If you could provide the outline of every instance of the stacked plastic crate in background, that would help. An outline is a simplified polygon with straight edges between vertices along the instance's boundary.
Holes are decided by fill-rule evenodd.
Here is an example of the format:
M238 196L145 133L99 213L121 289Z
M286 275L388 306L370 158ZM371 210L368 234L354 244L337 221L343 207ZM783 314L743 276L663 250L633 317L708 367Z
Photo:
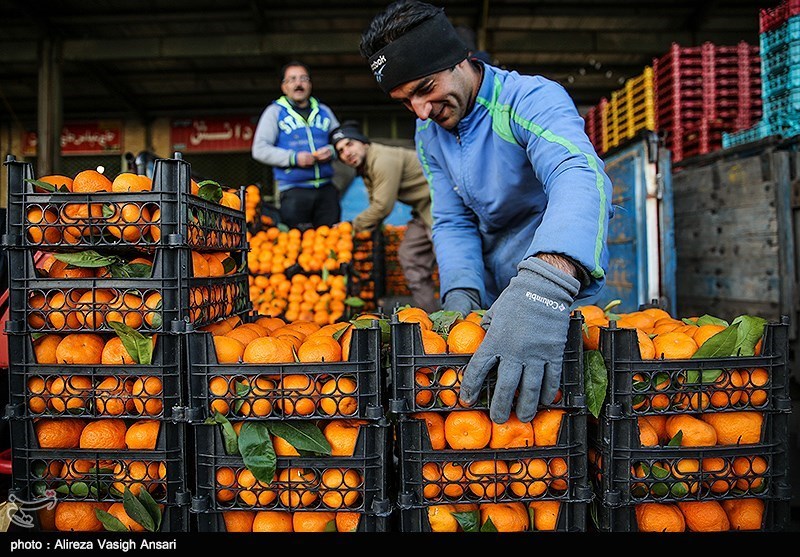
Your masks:
M590 109L584 117L585 121L585 130L588 137L599 155L608 150L608 136L606 112L608 109L608 99L602 98L599 103Z
M407 283L399 258L399 247L404 238L405 233L407 229L407 225L384 225L383 229L384 239L384 257L385 291L386 296L397 297L410 297L411 293L408 288ZM439 283L438 266L434 267L433 277L434 285L438 296Z
M390 409L396 417L396 454L399 464L398 498L399 530L406 532L454 531L585 531L586 509L592 495L587 475L586 417L580 318L572 318L565 351L561 390L551 406L541 406L533 422L523 423L513 416L505 425L494 424L490 421L487 401L493 390L493 384L485 386L474 408L464 408L457 402L461 377L471 354L459 353L452 338L458 325L450 330L447 349L424 317L410 314L421 310L407 309L396 313L390 322L392 345L392 389Z
M607 148L609 149L617 146L636 136L641 130L655 130L655 103L653 85L653 69L647 66L641 75L628 79L622 89L613 92L605 115L606 121L604 125L608 135Z
M800 134L800 0L787 0L776 8L760 10L760 34L763 118L751 128L735 133L723 135L723 146L727 147L752 142L771 135L790 137Z
M34 524L41 530L103 530L99 514L113 527L115 521L95 510L106 512L132 529L178 531L187 529L189 497L186 480L185 437L186 372L182 337L190 322L200 326L248 310L246 275L240 271L246 246L244 214L230 205L241 205L241 195L228 194L228 206L191 194L189 165L180 159L157 160L152 183L132 174L120 175L121 188L92 169L73 178L51 176L48 183L35 181L31 165L10 159L6 164L9 178L9 232L3 241L9 253L11 312L7 325L10 357L10 403L6 414L11 418L13 495L22 508L42 509L42 499L56 498L56 507L36 513ZM123 503L127 490L151 511L137 523L132 523Z
M354 234L353 262L350 267L347 287L349 296L355 296L361 299L364 303L361 311L370 312L376 310L377 300L383 296L385 287L384 254L384 234L379 226L371 232L363 231Z
M590 420L589 474L595 487L596 498L591 511L601 531L714 531L730 529L780 531L788 520L791 491L788 481L788 416L791 407L788 391L788 322L767 324L753 356L683 359L642 360L637 330L605 328L600 331L600 348L609 376L608 394L598 420Z

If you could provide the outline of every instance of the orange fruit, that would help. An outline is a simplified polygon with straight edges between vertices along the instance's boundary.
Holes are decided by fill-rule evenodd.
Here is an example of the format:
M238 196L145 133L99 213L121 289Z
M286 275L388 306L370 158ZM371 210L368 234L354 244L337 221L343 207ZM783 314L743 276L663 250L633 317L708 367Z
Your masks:
M433 505L428 507L427 511L428 519L432 532L457 532L459 529L459 524L453 515L456 511L454 506L449 504L442 505Z
M433 323L426 312L420 308L410 307L398 311L396 315L399 322L419 323L421 329L430 331L433 327Z
M131 392L136 412L142 414L153 416L159 415L163 409L163 385L161 379L154 377L140 378L134 381Z
M706 483L713 493L726 493L732 489L735 483L732 477L732 470L730 464L725 459L716 457L706 458L702 459L701 467L703 471L708 479Z
M638 417L639 437L640 443L642 447L650 447L659 445L659 438L658 434L649 421Z
M245 350L245 345L235 338L220 335L213 337L218 364L236 364L240 362Z
M529 526L528 512L524 504L519 502L512 502L508 503L484 503L480 505L480 521L482 525L490 518L498 532L522 532L527 530Z
M125 526L128 531L135 532L144 532L145 528L140 524L131 518L126 512L122 503L113 503L109 508L107 512L116 518Z
M355 512L337 512L335 520L337 532L357 532L361 516L361 513Z
M733 470L737 478L736 487L744 491L751 489L759 489L763 484L763 479L768 467L767 461L762 456L753 456L749 457L736 457L733 462Z
M324 532L329 528L329 524L335 523L335 512L313 511L315 512L294 512L292 515L292 521L294 532Z
M522 422L517 418L516 414L512 412L508 420L504 424L491 423L492 430L489 444L489 448L502 449L528 447L534 447L534 429L531 422Z
M684 516L680 509L675 504L645 503L636 505L635 511L638 529L641 532L684 532L686 528Z
M702 346L705 342L720 332L726 329L726 327L721 325L707 324L698 327L694 333L693 338L698 347Z
M353 456L361 426L368 423L362 420L332 420L323 428L323 434L331 446L332 451L331 456Z
M33 342L33 347L36 363L45 365L46 364L54 364L58 363L56 352L57 347L63 338L56 334L45 334Z
M105 343L102 337L96 334L78 333L65 335L56 348L56 356L58 363L88 365L96 365L102 363L102 352L105 346Z
M39 181L45 182L54 186L58 189L65 185L68 191L72 191L73 183L73 179L69 177L61 175L49 175L38 178ZM34 186L34 191L41 193L47 193L46 190Z
M128 429L125 435L125 441L126 445L129 450L155 450L160 429L160 421L156 420L141 420L132 424Z
M682 431L682 437L680 446L712 446L717 444L717 433L713 427L703 421L686 414L678 414L667 417L666 425L667 434L670 440L680 431Z
M429 407L433 401L433 390L429 388L432 382L429 373L431 372L430 368L419 368L415 373L415 385L414 390L416 391L415 400L415 404L420 407Z
M362 484L362 479L358 471L351 469L343 469L331 468L324 471L322 475L320 491L322 494L322 501L328 508L337 509L354 506L359 498Z
M575 311L580 311L585 321L591 321L606 318L605 312L599 307L595 305L584 305L576 308Z
M298 359L302 362L338 362L342 360L341 347L338 342L331 337L323 337L315 338L311 340L305 340L298 351Z
M434 412L419 412L412 414L412 417L417 419L424 420L426 426L432 449L437 450L445 449L446 445L445 430L445 420L441 413Z
M447 344L443 338L439 334L427 329L422 329L421 334L424 354L445 354L447 351Z
M532 422L534 433L535 446L553 446L557 444L559 434L561 426L562 419L566 412L559 409L540 409L536 414Z
M509 469L506 462L502 460L482 460L469 462L465 468L465 477L469 481L468 488L477 496L481 498L489 498L493 499L503 494L505 490L505 486L508 479Z
M82 193L103 192L112 192L112 182L105 176L95 170L84 170L76 175L73 180L72 191Z
M459 401L458 397L463 376L463 370L457 371L451 368L447 368L440 376L438 382L440 389L438 393L438 398L445 407L453 407L457 406L465 407L465 405Z
M560 501L533 501L528 504L528 508L533 510L533 525L535 530L540 531L555 531L557 527L560 507Z
M289 363L294 361L294 357L291 345L280 338L266 337L254 339L246 345L242 358L245 363L259 363L263 364L278 363ZM225 336L231 336L231 333Z
M294 508L307 507L316 501L318 497L318 493L315 486L315 474L311 471L307 471L302 468L288 468L280 471L278 475L278 480L282 486L279 489L281 503L286 507Z
M744 369L740 370L740 377L745 390L741 395L740 402L756 407L764 406L768 400L768 391L764 389L756 389L753 387L766 387L769 383L769 375L766 369L762 368L754 368L750 369Z
M669 441L666 430L667 415L648 415L639 417L639 420L646 420L652 427L656 433L659 441Z
M256 513L254 519L252 527L252 532L293 532L292 513L280 511L261 511Z
M472 354L477 350L486 334L484 329L478 324L468 321L463 321L453 326L449 331L446 344L449 353L462 354Z
M68 449L79 448L80 444L81 434L86 422L80 419L54 419L44 418L34 421L34 427L40 448L45 449Z
M441 492L441 488L440 484L442 477L441 467L436 462L426 462L421 469L422 475L423 497L426 499L437 499Z
M285 375L280 383L281 395L278 405L283 411L285 415L295 415L307 416L313 414L316 409L316 401L318 396L316 384L312 377L307 375Z
M93 388L92 382L89 377L76 375L71 376L57 377L52 380L48 387L50 394L49 405L50 409L59 414L84 408L87 401Z
M639 348L640 356L642 360L654 359L656 352L655 345L648 335L641 330L637 328L637 339Z
M111 504L102 502L82 502L64 501L57 504L55 511L55 528L59 531L94 532L99 532L104 530L103 525L96 516L95 509L108 510Z
M693 338L682 332L670 332L657 335L653 340L655 351L655 357L658 359L662 358L667 359L689 359L697 351L698 347Z
M298 452L294 446L293 446L283 438L273 434L272 438L273 448L277 456L300 456Z
M550 488L557 490L566 490L568 487L567 482L569 478L567 462L563 458L557 457L551 459L548 465L548 479L550 479Z
M226 532L252 532L256 513L249 511L227 511L222 513L224 522L225 524Z
M731 529L734 530L760 530L762 527L763 517L765 506L763 500L754 498L741 498L743 499L722 500L721 504L729 520Z
M725 531L730 529L730 523L726 514L719 502L715 501L692 501L690 502L681 502L677 503L680 510L683 514L688 530L696 532Z
M460 463L454 462L446 462L442 464L442 479L443 491L446 496L453 498L458 498L464 495L467 480L465 473L464 468Z
M120 337L115 336L109 339L102 350L101 359L102 364L107 365L124 365L135 364L137 363L124 346Z
M126 448L125 436L126 436L127 427L124 421L119 419L103 419L89 422L83 429L81 433L79 445L81 449L99 449L120 450Z
M509 483L510 490L518 497L535 497L544 493L547 488L547 484L542 480L548 476L549 472L547 463L544 459L539 458L525 459L513 462L508 466L510 479L519 480Z
M759 443L761 439L761 433L763 421L763 414L759 412L749 411L741 412L710 413L701 415L703 422L710 425L716 433L717 445L742 445Z
M450 412L445 421L445 437L449 446L453 449L475 450L485 448L490 442L493 424L485 412L474 410Z

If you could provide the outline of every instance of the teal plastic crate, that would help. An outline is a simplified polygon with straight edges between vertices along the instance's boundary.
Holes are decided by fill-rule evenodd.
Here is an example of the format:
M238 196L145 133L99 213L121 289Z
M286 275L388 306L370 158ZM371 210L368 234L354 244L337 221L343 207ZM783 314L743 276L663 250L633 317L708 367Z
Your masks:
M726 149L737 145L755 142L760 140L773 134L768 122L762 120L752 127L747 129L732 133L723 132L722 141L722 146Z
M800 64L782 68L779 72L764 76L762 84L762 100L766 103L768 99L777 97L794 90L800 90Z
M784 137L791 137L800 134L800 89L793 89L765 100L763 108L763 119L768 122L772 131Z
M760 34L759 40L761 56L766 56L777 50L781 50L785 44L793 41L800 40L800 15L791 18L785 23L777 29Z
M800 64L800 38L783 43L783 46L767 53L762 53L762 77L771 75L781 73L784 68L788 68Z

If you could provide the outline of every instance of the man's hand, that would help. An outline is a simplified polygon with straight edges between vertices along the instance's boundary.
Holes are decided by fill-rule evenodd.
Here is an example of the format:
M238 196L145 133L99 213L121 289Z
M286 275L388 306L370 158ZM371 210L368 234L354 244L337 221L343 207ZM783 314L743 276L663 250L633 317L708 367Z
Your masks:
M332 158L332 150L327 146L313 152L312 154L315 160L319 162L326 162Z
M465 370L459 397L466 404L471 405L475 403L485 380L490 371L497 367L497 379L490 406L490 418L497 423L505 423L509 417L515 392L518 388L516 414L521 421L530 421L535 415L540 398L546 403L551 403L559 390L563 357L570 317L570 307L581 285L577 279L537 257L522 260L518 267L518 273L484 316L482 325L488 324L487 333L482 343L471 359Z
M472 311L482 309L480 306L480 296L478 290L470 289L456 288L446 293L442 307L446 311L459 311L464 318Z
M296 153L295 161L298 167L309 167L314 165L316 161L314 156L311 152L301 151Z

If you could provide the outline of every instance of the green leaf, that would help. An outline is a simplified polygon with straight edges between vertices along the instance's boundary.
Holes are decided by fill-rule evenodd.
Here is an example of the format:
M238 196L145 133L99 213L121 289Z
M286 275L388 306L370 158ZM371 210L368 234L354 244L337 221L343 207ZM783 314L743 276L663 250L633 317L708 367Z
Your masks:
M668 447L677 447L681 446L683 433L682 430L678 430L675 435L671 438L667 444Z
M230 273L236 269L236 263L235 259L229 256L222 260L223 269L225 274Z
M206 180L198 183L199 189L198 196L210 202L217 203L222 199L223 193L220 184L212 180Z
M125 324L121 322L113 321L108 321L109 326L113 328L131 357L137 364L144 365L152 365L153 343L152 336L146 336Z
M63 495L69 495L70 493L70 485L66 483L62 483L55 488L56 493Z
M686 324L689 325L693 325L697 326L697 319L682 318L681 320Z
M29 179L25 179L23 181L43 189L48 192L54 192L57 190L55 186L49 183L39 180ZM63 187L66 187L65 183Z
M653 464L650 470L652 477L659 479L665 479L670 477L670 470L658 464Z
M103 256L93 250L86 250L86 251L71 253L60 253L54 255L55 259L66 263L75 267L90 268L98 268L112 265L121 261L120 257L112 256Z
M372 327L372 319L356 319L351 322L356 329L364 329Z
M122 522L118 519L104 510L95 507L94 511L97 518L102 524L106 531L117 532L127 532L128 530Z
M739 328L735 346L730 356L753 356L755 353L755 347L758 342L763 336L766 320L759 317L744 315L736 318L733 323L739 325Z
M48 333L42 332L38 332L40 333L31 333L31 337L32 341L35 341L43 336L44 336Z
M279 223L277 226L280 232L287 232L290 230L288 226L287 225L283 223Z
M351 307L359 308L365 306L365 301L360 298L356 296L352 296L344 299L344 304Z
M346 331L350 329L350 327L344 327L339 330L335 332L332 336L334 340L339 341L342 336L346 333Z
M89 494L89 489L88 485L84 482L73 482L69 487L69 492L72 496L79 497L85 497Z
M619 305L622 303L621 299L616 299L611 301L603 308L603 312L607 314L611 311L610 310Z
M670 488L670 494L674 497L679 498L683 498L687 496L689 492L687 483L680 481L679 482L672 484Z
M112 277L117 278L149 278L152 273L152 266L147 264L139 263L134 264L116 264L109 267Z
M276 465L276 455L273 447L267 422L245 422L241 428L238 440L238 446L245 465L257 479L265 484L270 484L274 480Z
M705 314L697 319L696 323L697 327L710 324L715 325L720 325L726 327L730 326L728 322L722 319L712 316L708 314Z
M650 493L655 496L661 498L665 497L668 493L669 489L666 483L662 482L658 482L650 485Z
M299 450L311 451L317 454L330 455L332 450L329 443L318 426L311 422L276 422L268 422L269 432L282 438L294 447Z
M489 516L480 529L480 532L492 532L496 533L498 531L497 530L490 517Z
M45 492L47 491L47 483L43 481L36 481L32 483L32 494L36 497L44 497L46 496ZM58 489L55 490L58 492Z
M728 327L707 340L695 353L691 359L710 358L722 358L731 356L737 341L739 324L735 324ZM712 383L717 380L722 373L722 370L716 369L711 370L703 370L702 375L702 379L703 383ZM687 370L687 383L692 384L696 384L700 376L699 370Z
M535 510L533 507L529 506L528 505L529 527L529 531L535 531Z
M321 272L321 282L324 283L326 282L330 274L330 273L327 268L323 268Z
M479 532L479 524L480 516L479 511L460 512L455 512L451 514L465 532Z
M251 391L250 386L246 384L242 381L235 381L234 384L236 396L238 397L234 402L234 413L238 413L245 402L244 398L249 395Z
M116 206L112 204L103 204L102 207L102 216L107 219L113 217L117 214L117 210L118 210Z
M587 398L587 405L590 412L594 417L599 417L606 394L608 383L608 373L602 356L600 352L596 350L591 350L584 353L584 379Z
M621 316L617 314L609 312L605 314L607 315L606 316L609 321L610 322L615 321L613 322L620 320Z
M141 489L138 498L142 505L146 509L155 525L155 531L159 531L161 527L162 517L162 511L147 489Z
M452 326L458 319L462 319L464 316L459 311L447 311L441 310L431 314L429 316L433 323L433 331L441 335L446 335Z
M123 507L130 518L139 524L149 532L155 532L155 524L148 511L140 500L135 497L130 490L129 486L126 486L123 496Z
M335 520L331 520L325 525L324 532L337 532L337 530Z
M238 436L229 420L218 411L216 409L213 418L208 418L205 423L215 423L220 425L222 429L223 440L225 448L226 454L231 455L239 455Z

